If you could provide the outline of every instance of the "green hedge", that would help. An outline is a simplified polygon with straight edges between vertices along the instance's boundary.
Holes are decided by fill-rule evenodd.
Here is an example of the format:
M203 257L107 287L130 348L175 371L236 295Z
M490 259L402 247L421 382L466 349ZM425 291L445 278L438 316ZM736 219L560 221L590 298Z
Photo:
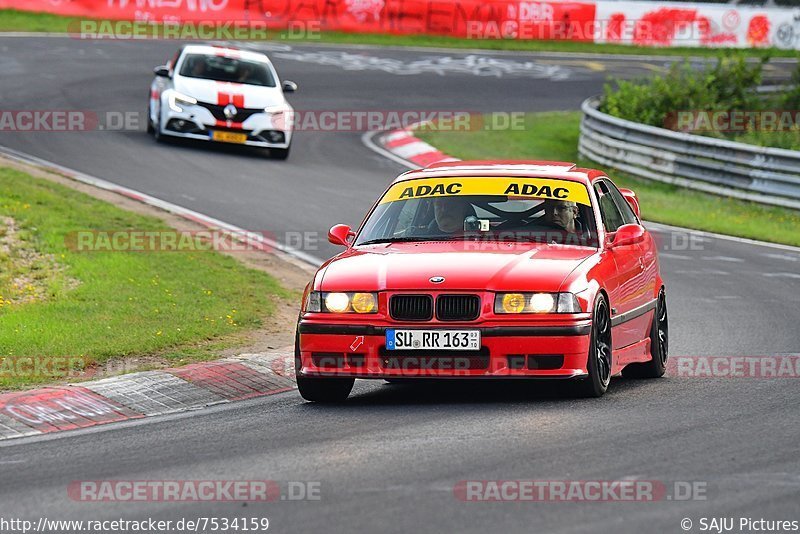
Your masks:
M665 75L630 81L624 80L614 80L606 85L600 111L620 118L654 126L676 128L675 113L681 111L715 111L730 112L737 111L800 110L800 64L793 75L792 82L788 90L773 94L758 94L755 89L762 84L764 66L769 60L768 56L757 62L748 62L743 55L733 52L727 52L720 55L715 64L698 69L687 60L673 64ZM761 145L800 150L800 131L796 127L792 130L772 131L757 129L739 132L695 132L704 135Z

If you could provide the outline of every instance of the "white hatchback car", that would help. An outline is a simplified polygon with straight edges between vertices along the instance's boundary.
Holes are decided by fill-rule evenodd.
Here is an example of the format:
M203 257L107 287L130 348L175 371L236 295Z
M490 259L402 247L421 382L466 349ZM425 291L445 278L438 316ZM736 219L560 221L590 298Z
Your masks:
M293 109L283 94L297 90L297 85L289 80L281 83L269 58L263 53L229 47L193 44L183 46L167 64L154 69L155 77L151 85L148 113L148 130L158 141L169 136L247 145L268 148L271 156L277 159L287 159L292 139Z

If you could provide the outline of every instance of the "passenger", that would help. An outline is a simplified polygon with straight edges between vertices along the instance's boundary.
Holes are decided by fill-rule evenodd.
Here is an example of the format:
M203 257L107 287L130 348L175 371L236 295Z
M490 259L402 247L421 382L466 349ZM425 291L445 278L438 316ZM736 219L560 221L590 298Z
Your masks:
M240 69L238 74L237 83L247 83L251 76L253 71L252 67L248 64L243 64Z

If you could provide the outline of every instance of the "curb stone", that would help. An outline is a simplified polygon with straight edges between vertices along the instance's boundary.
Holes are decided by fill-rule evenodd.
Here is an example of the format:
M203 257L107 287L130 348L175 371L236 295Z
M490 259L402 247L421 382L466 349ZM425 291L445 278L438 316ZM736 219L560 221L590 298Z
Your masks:
M64 386L0 394L0 440L78 429L138 418L150 417L202 408L214 405L285 392L295 388L294 371L294 348L290 346L272 352L242 355L215 361L192 364L179 368L140 372Z

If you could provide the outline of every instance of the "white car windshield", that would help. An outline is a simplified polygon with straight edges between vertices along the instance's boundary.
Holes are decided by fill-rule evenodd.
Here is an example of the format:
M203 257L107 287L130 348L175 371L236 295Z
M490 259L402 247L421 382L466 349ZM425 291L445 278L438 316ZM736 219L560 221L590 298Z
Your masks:
M276 86L275 80L267 64L261 62L221 56L198 54L188 54L181 65L180 76L261 86L272 87Z

